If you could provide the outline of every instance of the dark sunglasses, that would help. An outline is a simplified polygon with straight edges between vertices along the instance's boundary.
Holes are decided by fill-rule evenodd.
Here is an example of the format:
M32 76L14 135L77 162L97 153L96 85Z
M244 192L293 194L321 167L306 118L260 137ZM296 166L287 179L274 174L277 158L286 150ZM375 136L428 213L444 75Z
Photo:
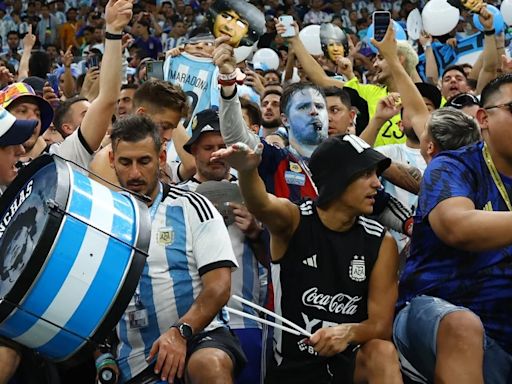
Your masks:
M457 109L462 109L462 108L475 105L480 106L480 103L478 99L475 95L467 93L463 93L455 96L451 99L447 101L447 103L443 106L448 107L453 107Z
M508 102L510 103L501 104L488 107L483 108L486 110L497 108L506 108L512 115L512 102Z

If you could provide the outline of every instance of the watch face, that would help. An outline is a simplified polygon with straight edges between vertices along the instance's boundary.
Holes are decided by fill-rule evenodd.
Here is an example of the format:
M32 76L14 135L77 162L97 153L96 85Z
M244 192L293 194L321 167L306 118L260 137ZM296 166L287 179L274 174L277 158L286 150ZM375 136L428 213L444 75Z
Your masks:
M182 337L186 339L186 340L190 340L192 337L192 328L187 324L184 323L180 324L178 328Z

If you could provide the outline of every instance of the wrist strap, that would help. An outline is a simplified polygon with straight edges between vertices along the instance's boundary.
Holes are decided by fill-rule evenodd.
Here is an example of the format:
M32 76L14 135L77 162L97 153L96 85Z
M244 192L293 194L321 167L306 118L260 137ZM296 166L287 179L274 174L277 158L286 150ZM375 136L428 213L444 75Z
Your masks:
M108 40L121 40L123 36L123 34L114 34L107 32L105 32L105 39Z
M486 30L482 31L484 32L484 35L489 36L494 35L496 31L495 30L494 28L490 30Z

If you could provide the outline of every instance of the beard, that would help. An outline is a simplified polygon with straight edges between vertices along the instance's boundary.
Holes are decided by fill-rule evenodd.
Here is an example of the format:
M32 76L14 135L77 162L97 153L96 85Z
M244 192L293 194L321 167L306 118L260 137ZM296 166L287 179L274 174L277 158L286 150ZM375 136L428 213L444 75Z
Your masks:
M414 130L412 127L403 127L403 131L405 135L407 138L415 143L419 144L419 139Z
M282 125L281 119L280 118L276 118L271 120L266 121L262 119L262 126L267 129L278 128Z

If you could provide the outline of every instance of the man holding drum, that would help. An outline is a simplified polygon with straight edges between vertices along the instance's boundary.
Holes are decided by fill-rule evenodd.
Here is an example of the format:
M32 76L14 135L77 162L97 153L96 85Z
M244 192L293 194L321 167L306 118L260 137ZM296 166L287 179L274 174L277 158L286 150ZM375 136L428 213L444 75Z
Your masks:
M229 299L231 280L231 269L237 266L226 227L222 217L204 196L159 182L159 169L165 165L166 153L162 146L158 129L154 122L143 116L130 116L116 121L111 135L112 149L108 156L121 186L148 197L152 221L152 232L147 261L135 294L118 325L117 332L120 343L117 350L117 360L121 373L121 382L136 383L156 383L162 381L174 382L175 377L186 378L186 383L232 383L234 375L243 368L245 357L237 340L226 326L228 321L223 307Z

